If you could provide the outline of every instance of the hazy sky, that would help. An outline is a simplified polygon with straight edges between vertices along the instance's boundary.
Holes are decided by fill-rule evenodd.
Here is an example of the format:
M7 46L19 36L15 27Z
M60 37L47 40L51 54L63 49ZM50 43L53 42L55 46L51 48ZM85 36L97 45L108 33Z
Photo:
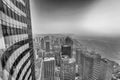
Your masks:
M111 36L111 35L115 36L119 36L120 34L120 0L31 0L31 4L32 20L33 33L70 33L90 35L102 35Z
M72 33L81 35L92 36L112 37L115 36L120 37L120 0L31 0L31 4L32 20L33 33ZM106 40L101 41L101 38L95 41L90 41L84 42L91 47L92 46L99 49L105 53L101 53L101 54L104 58L105 56L114 60L120 63L120 42L120 38L115 38L112 41Z

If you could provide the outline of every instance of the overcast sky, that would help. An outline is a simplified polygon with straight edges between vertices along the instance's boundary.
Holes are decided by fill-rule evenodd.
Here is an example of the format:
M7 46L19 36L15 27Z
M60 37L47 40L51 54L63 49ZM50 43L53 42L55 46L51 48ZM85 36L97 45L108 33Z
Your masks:
M120 0L31 0L31 4L32 20L33 33L70 33L90 35L96 35L119 36L120 34Z

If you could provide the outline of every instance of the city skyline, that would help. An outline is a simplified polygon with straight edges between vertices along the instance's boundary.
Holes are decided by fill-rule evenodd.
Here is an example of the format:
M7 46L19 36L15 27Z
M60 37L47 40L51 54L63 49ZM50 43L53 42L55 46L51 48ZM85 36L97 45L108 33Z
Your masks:
M120 1L118 0L61 0L0 0L0 58L0 80L119 80L120 78L120 34L119 30L120 30L119 24L120 18Z
M37 60L42 59L43 63L42 63L41 67L43 74L41 72L41 76L42 80L46 80L46 77L48 80L115 80L113 79L118 80L119 78L119 64L117 63L113 60L108 59L107 57L103 58L100 53L99 55L98 53L99 52L91 49L84 48L84 46L82 45L80 45L79 41L75 39L68 36L61 36L61 37L57 35L45 35L39 36L39 35L34 38L34 46L36 53L39 57L36 57L36 61L39 61ZM48 41L50 43L49 46L51 47L47 47L46 45ZM51 61L52 60L52 61L56 60L55 61L54 65ZM42 45L43 43L44 47L40 45ZM49 51L46 50L49 48ZM42 71L40 70L38 69L38 71ZM41 56L39 55L44 54ZM38 45L35 45L36 44ZM69 56L70 55L72 56ZM54 76L54 79L53 78ZM116 78L118 79L115 79Z

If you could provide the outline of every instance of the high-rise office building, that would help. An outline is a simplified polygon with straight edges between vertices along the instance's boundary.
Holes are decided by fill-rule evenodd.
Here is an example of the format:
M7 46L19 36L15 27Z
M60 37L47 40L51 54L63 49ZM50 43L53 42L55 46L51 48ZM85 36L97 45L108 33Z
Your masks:
M71 58L72 56L73 45L73 41L70 37L66 37L64 41L64 45L61 46L61 49L62 55L63 55L67 56L66 55Z
M76 62L78 66L78 74L80 75L78 75L80 79L85 80L99 80L100 70L100 64L101 56L100 55L95 53L96 52L83 51L79 49L77 49L76 54Z
M50 42L46 42L46 52L49 52L50 50Z
M92 76L93 72L92 74L93 68L93 60L94 62L93 58L85 55L82 56L84 56L83 61L82 70L83 68L82 79L85 80L91 80Z
M100 72L99 79L97 80L112 80L113 71L114 69L113 68L114 64L113 61L111 61L105 58L102 58L100 62Z
M69 45L73 45L73 41L72 38L71 38L67 36L65 39L65 44Z
M76 71L77 75L75 76L79 76L80 79L82 79L83 71L83 64L84 58L83 60L84 56L83 51L81 49L77 49L76 52L76 63L77 67L76 65Z
M60 80L75 80L75 59L73 58L62 58L60 70Z
M44 80L55 80L55 58L54 57L46 58L48 57L44 58L43 64L45 65L43 65L44 69Z
M44 38L42 38L41 41L41 49L44 49L45 47L44 43L45 44Z
M1 58L2 72L3 76L2 76L4 80L13 80L11 79L18 80L24 80L22 79L29 80L35 80L35 76L34 61L33 43L32 36L31 20L30 11L30 4L29 0L0 0L0 49L4 50L3 51L3 53L0 53L2 55Z
M60 52L55 52L55 57L56 65L59 66L61 65L61 56Z

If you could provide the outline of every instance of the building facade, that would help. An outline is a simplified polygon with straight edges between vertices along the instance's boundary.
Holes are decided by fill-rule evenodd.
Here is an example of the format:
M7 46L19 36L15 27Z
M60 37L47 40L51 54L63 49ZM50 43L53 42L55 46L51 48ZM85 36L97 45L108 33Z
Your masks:
M43 67L44 65L44 80L55 80L55 58L53 57L49 58L44 58L43 65L44 63Z
M100 55L95 53L94 51L88 52L90 51L82 51L81 49L77 49L76 54L76 64L78 68L77 69L77 76L79 76L79 79L82 80L111 80L112 78L113 68L114 64L113 66L113 61L111 61L107 59L102 59Z
M60 67L61 63L61 56L60 52L55 52L55 56L56 66Z
M76 69L77 77L78 75L79 79L82 79L83 71L83 65L84 55L82 50L80 49L76 49Z
M107 59L103 58L102 60L101 58L100 67L101 72L100 70L99 80L111 80L112 78L113 70L113 66L114 66L113 62Z
M2 74L3 74L2 78L5 80L20 80L24 79L29 80L35 80L35 76L34 61L34 56L33 45L32 34L30 10L30 4L29 0L0 0L0 43L0 49L1 49L5 52L1 53L0 54L3 56L1 56Z
M62 58L60 70L60 80L75 80L75 60L74 59L66 58Z

